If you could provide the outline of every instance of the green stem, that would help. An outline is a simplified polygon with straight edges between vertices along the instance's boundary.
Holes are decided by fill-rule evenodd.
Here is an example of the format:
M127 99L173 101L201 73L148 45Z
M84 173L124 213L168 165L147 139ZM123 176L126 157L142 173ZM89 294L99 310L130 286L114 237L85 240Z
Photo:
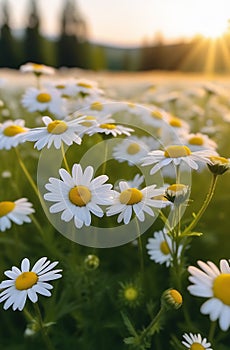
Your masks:
M182 236L186 235L187 233L192 231L192 230L196 225L204 213L208 206L214 194L215 189L217 181L218 175L214 174L212 178L212 182L211 183L210 188L207 195L205 200L202 206L196 215L194 219L186 228L182 233Z
M210 325L210 328L208 337L208 341L211 342L213 341L216 328L217 323L215 320L214 322L212 321Z
M145 328L143 332L142 332L140 336L140 340L144 338L144 337L148 335L148 334L151 330L154 325L159 321L162 315L165 310L162 306L157 314L147 327L148 328Z
M46 329L45 330L41 314L39 307L37 303L34 304L34 308L38 318L39 325L44 342L46 346L47 350L55 350L51 342L49 337L48 336Z
M27 179L35 192L38 197L39 197L39 195L37 187L29 172L26 167L23 161L17 148L14 148L16 153L16 155L18 159L19 164Z
M67 161L64 148L63 143L61 145L61 150L64 163L66 169L70 174L70 169Z
M136 227L137 227L138 241L139 254L140 262L140 267L141 279L143 279L144 275L144 267L143 252L143 248L142 244L140 228L139 223L137 217L135 217Z

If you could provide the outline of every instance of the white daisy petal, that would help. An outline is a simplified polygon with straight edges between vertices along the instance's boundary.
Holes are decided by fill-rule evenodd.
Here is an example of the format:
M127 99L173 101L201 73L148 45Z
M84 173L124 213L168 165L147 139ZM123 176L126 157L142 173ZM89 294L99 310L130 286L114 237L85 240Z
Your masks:
M12 310L23 310L27 299L27 297L35 304L38 300L38 294L40 294L48 297L52 295L50 291L53 287L52 285L46 282L58 279L62 277L61 273L61 269L52 270L59 262L55 262L51 263L46 257L41 257L35 264L30 272L30 262L28 258L24 258L21 263L21 271L13 265L12 269L12 273L10 274L8 269L6 272L7 277L11 278L10 280L6 280L0 283L0 288L5 289L0 294L0 302L4 302L3 307L5 310L12 306Z

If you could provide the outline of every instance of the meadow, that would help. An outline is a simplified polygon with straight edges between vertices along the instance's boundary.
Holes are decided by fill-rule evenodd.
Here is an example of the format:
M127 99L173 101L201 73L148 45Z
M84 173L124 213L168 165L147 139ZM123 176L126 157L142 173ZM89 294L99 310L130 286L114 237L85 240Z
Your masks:
M0 241L1 246L0 267L0 345L8 350L33 348L95 350L155 349L228 350L230 342L229 328L230 324L229 210L230 124L230 82L228 77L159 72L129 73L94 72L77 69L63 69L54 71L47 66L28 64L18 70L1 70L0 81Z

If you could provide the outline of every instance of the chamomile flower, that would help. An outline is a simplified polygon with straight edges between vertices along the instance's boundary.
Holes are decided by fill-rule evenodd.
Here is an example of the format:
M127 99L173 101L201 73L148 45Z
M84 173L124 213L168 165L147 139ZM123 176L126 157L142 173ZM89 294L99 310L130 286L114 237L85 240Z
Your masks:
M32 142L36 141L34 147L40 150L45 147L49 148L53 144L56 149L59 149L63 143L69 146L74 143L81 144L82 139L79 135L82 131L81 123L84 119L84 117L80 117L71 121L57 120L52 120L49 116L44 116L42 119L46 127L41 127L30 129L25 138L26 141L32 141Z
M84 173L80 164L74 164L72 170L72 175L68 173L65 169L60 169L59 172L61 179L53 178L49 178L49 183L44 186L49 192L44 195L45 200L55 202L49 209L50 213L55 213L62 212L61 219L66 222L73 220L76 227L80 229L83 225L90 226L91 222L91 213L98 217L102 217L104 214L100 205L106 205L111 204L111 199L113 192L111 191L112 185L104 183L108 180L108 176L104 175L99 176L93 179L93 174L94 170L92 166L86 167Z
M165 230L160 230L162 231L158 231L154 232L153 238L148 238L148 242L146 246L148 254L149 254L151 260L155 261L155 262L160 264L164 264L168 267L171 265L172 261L172 253L175 248L172 239L167 233ZM182 247L180 244L179 247L177 251L177 255L178 259L179 259L181 255Z
M188 168L195 169L193 170L198 170L199 166L199 163L203 163L210 164L211 162L209 157L216 154L216 152L211 150L204 150L200 151L192 152L189 147L182 145L171 145L167 147L166 146L165 151L159 150L149 152L147 157L144 158L142 165L145 166L149 165L154 164L154 165L150 172L151 175L154 174L162 168L172 163L176 166L183 164Z
M48 111L52 113L60 118L64 116L66 114L65 105L65 100L61 98L61 95L57 90L53 89L40 90L33 87L29 87L26 91L22 98L21 102L23 106L24 107L30 112L38 112L36 111L43 112Z
M127 161L130 166L140 163L143 157L147 155L147 154L150 150L149 146L145 143L142 139L135 136L130 136L132 137L126 138L116 145L113 150L113 156L118 162L122 162Z
M201 335L198 333L199 334L195 334L189 333L190 334L185 333L183 336L184 340L183 339L182 343L187 349L192 350L212 350L211 345L211 343L207 342L207 340L206 338L202 339Z
M51 294L50 290L54 287L49 283L47 282L61 278L63 276L59 273L63 270L59 269L53 270L53 269L59 262L55 262L51 263L46 257L41 257L30 270L30 262L28 258L24 258L21 263L21 269L13 266L11 270L8 270L3 273L10 279L5 280L0 283L0 289L4 289L0 294L0 302L4 302L3 308L6 310L12 306L12 309L22 311L26 303L27 297L35 304L38 300L38 294L49 297Z
M22 198L15 201L0 201L0 231L4 232L7 229L11 228L11 222L13 222L17 224L17 225L21 225L24 223L30 223L31 221L30 217L27 215L34 213L34 208L33 210L32 205L26 198Z
M185 135L184 140L185 145L187 145L190 149L192 151L198 151L206 149L216 150L217 149L217 145L216 142L211 139L206 135L201 133L192 134L194 133Z
M148 110L147 108L143 113L142 111L141 118L144 123L145 124L150 125L156 128L160 128L167 122L169 118L169 114L165 111L162 109L150 106Z
M18 145L19 144L24 142L24 136L26 132L27 134L28 128L25 127L25 121L21 119L16 119L18 120L9 120L1 124L0 125L0 150L3 149L9 150L13 147L17 147Z
M120 192L113 190L113 204L108 208L107 212L107 216L112 216L118 214L117 222L120 223L124 220L124 224L128 224L130 222L133 212L139 220L143 222L145 219L145 212L151 216L156 216L151 208L161 208L166 205L162 201L151 199L155 196L163 194L164 189L156 189L156 185L152 185L144 188L141 190L134 188L130 187L126 181L120 181L119 186Z
M134 130L130 128L123 126L124 125L115 124L113 119L108 116L107 116L101 119L98 119L96 124L91 127L88 133L91 136L97 133L101 133L106 135L110 135L114 137L115 137L119 135L124 135L128 136L132 135L129 133L134 131Z
M55 69L52 67L41 64L34 63L30 62L27 63L20 66L20 71L24 73L33 73L36 75L52 75L55 73Z
M209 261L206 263L202 261L198 261L199 268L193 266L189 266L188 270L191 276L189 276L189 281L193 284L188 287L189 292L193 295L200 297L208 298L208 300L202 305L200 310L202 314L209 315L211 321L215 321L219 319L219 324L220 328L224 331L228 331L230 324L230 270L229 261L222 259L220 262L220 267L218 268L213 262Z

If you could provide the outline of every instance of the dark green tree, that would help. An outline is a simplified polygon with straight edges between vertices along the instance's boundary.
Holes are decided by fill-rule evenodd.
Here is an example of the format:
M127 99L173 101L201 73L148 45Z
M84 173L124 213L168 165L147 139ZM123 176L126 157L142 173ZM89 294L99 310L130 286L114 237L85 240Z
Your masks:
M74 0L66 0L64 6L62 19L61 26L61 34L58 42L59 62L59 66L73 67L77 66L83 68L87 68L88 63L87 60L87 52L89 48L87 41L87 28L86 23L81 14Z
M17 64L16 60L15 43L16 42L12 34L9 23L10 20L9 15L9 7L8 0L4 0L1 5L2 5L1 14L2 12L2 25L0 31L0 66L3 67L15 68Z
M43 57L42 44L42 38L39 32L40 23L39 18L37 11L36 0L30 0L29 4L31 8L27 26L25 34L24 43L24 61L29 61L37 63L44 63Z

